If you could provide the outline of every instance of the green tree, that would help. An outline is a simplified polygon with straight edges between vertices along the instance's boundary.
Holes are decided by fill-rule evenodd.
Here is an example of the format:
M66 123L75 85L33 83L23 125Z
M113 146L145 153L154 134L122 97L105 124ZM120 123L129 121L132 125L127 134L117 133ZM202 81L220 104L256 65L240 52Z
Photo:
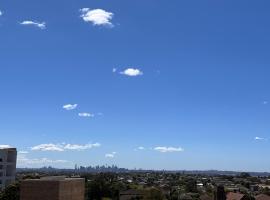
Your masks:
M146 192L145 196L145 200L163 200L164 198L164 197L161 191L155 188L150 188L152 189L148 189Z
M185 189L187 193L197 193L198 192L197 187L197 181L194 179L188 179L185 184Z
M270 190L267 186L267 188L264 188L262 192L262 193L270 196Z
M246 178L251 177L249 173L243 172L241 173L240 173L239 177L244 178Z
M96 174L95 176L88 179L87 178L86 189L86 194L87 200L100 200L104 197L107 197L113 199L118 199L119 195L119 191L127 189L126 186L121 183L119 183L118 184L117 179L115 174L107 173Z
M15 183L15 184L10 185L1 192L0 196L0 200L19 200L20 198L20 190L19 183Z

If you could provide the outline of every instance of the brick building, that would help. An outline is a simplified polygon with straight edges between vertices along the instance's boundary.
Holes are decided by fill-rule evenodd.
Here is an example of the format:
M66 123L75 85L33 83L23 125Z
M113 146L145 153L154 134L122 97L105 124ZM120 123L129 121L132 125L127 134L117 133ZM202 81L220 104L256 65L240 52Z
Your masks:
M21 185L20 198L22 200L84 200L85 190L85 180L81 178L76 178L54 177L46 177L48 178L36 179L31 179L22 181Z

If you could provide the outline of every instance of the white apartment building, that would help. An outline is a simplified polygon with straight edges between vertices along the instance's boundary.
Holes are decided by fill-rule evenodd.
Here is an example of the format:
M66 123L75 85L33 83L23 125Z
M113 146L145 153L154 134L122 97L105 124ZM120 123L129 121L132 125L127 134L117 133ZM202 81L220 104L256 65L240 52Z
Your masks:
M15 181L16 169L17 152L16 148L0 148L0 191L4 189L7 186Z

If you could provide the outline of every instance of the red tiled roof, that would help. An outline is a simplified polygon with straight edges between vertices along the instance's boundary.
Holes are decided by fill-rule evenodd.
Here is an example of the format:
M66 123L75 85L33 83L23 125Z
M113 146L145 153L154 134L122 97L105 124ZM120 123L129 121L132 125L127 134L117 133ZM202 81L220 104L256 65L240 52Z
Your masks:
M258 200L270 200L270 196L263 194L259 194L261 195L256 196L255 199Z
M231 192L227 194L227 200L241 200L244 196L244 194L239 193L235 193Z

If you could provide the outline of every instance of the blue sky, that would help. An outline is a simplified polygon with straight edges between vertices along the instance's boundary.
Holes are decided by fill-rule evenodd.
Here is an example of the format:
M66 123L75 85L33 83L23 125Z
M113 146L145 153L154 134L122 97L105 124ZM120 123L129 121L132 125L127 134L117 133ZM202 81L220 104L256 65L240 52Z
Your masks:
M169 1L161 0L134 1L126 0L106 1L102 0L48 1L27 0L23 1L0 1L0 121L1 145L10 145L18 148L19 152L18 167L28 167L53 166L58 167L73 168L75 164L82 165L115 164L122 167L153 169L208 169L254 171L270 171L270 160L266 158L270 151L268 138L270 129L269 119L270 109L270 61L269 54L270 50L269 1L197 0L188 1L176 0Z

